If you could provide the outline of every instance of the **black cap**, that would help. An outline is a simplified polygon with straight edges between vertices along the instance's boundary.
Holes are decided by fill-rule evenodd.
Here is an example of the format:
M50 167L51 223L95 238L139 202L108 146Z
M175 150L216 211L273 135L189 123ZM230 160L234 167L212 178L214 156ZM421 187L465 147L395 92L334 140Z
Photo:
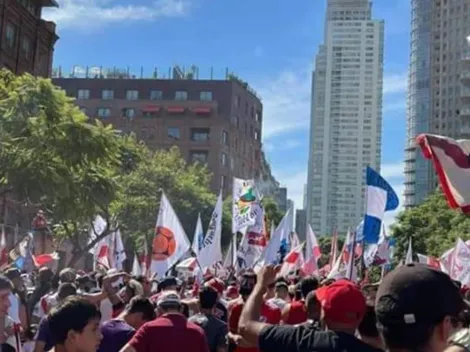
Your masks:
M422 324L432 325L441 322L445 316L457 317L465 305L457 287L448 275L442 272L423 264L410 264L397 268L386 276L380 285L377 293L375 309L378 323L384 326Z
M163 290L169 287L174 286L178 286L178 283L176 278L174 277L164 277L158 284L158 288L161 290Z

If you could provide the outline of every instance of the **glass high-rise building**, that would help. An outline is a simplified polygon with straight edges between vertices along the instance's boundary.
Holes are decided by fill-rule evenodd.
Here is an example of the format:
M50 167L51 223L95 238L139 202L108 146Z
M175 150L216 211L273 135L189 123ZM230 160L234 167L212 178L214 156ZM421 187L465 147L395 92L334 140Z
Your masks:
M372 3L368 0L328 0L325 24L324 43L319 47L315 62L315 71L312 78L312 100L309 165L307 195L307 219L315 232L322 235L331 233L335 228L340 232L344 232L350 227L354 228L360 221L364 214L365 206L365 170L368 165L380 172L381 149L383 66L384 21L372 18Z

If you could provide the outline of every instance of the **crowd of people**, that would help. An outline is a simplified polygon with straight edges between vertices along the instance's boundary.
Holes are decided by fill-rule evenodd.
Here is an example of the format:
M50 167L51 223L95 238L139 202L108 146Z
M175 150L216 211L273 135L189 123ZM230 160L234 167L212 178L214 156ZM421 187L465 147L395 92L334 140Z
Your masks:
M467 301L468 292L446 274L423 264L408 264L397 268L385 276L381 282L374 285L360 286L346 279L326 280L315 277L280 277L277 268L271 265L265 266L256 274L249 269L225 279L207 275L201 283L195 283L191 278L183 280L173 277L152 280L145 276L133 277L126 273L110 270L105 274L77 272L69 267L56 275L49 268L42 268L33 274L21 273L17 268L9 268L0 275L0 335L1 351L44 352L48 351L63 352L227 352L326 351L457 352L470 351L470 306Z

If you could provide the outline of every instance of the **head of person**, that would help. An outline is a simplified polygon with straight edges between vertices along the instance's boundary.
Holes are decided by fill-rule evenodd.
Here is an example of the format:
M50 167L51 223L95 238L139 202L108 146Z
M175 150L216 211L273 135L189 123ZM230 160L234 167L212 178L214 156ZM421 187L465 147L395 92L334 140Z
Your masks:
M214 309L217 303L219 295L215 289L209 286L205 286L200 290L199 295L199 300L201 311L206 312L212 312Z
M77 277L76 272L74 269L70 268L65 268L59 272L59 282L62 283L75 283Z
M99 309L93 304L85 300L75 296L71 296L62 301L58 306L53 308L49 314L48 321L51 332L56 342L56 346L60 346L67 350L81 352L95 352L100 344L102 337L99 326L101 315Z
M85 292L89 292L94 288L96 287L95 283L89 275L83 275L77 278L77 284L79 289Z
M317 289L319 285L318 281L316 278L312 277L307 277L303 279L302 280L299 285L300 291L303 299L305 299L309 293Z
M373 305L367 305L365 314L358 328L358 330L362 340L373 347L378 348L384 350L384 346L377 328L377 322L376 318L375 309Z
M57 295L59 301L62 301L71 296L73 296L77 294L77 289L75 285L71 283L61 283L58 288Z
M308 319L315 320L320 320L321 314L321 305L315 294L315 291L309 292L305 300L305 306L307 313Z
M225 293L225 297L230 300L235 299L239 297L239 290L237 285L229 285Z
M220 279L216 278L212 278L204 284L205 287L209 287L216 291L218 298L220 298L225 290L225 283Z
M10 280L5 276L0 274L0 318L4 318L6 316L11 305L9 297L12 290L12 284Z
M255 273L253 272L248 271L243 274L241 279L239 292L242 297L242 298L245 302L254 289L255 286L257 281L257 277Z
M314 291L315 295L321 306L321 318L323 322L330 330L344 332L354 334L363 318L366 310L366 301L364 296L358 286L353 282L346 280L339 280L328 286L324 286Z
M395 269L384 278L377 292L375 308L379 331L388 350L392 352L397 351L442 351L446 348L448 339L453 333L455 329L453 322L459 315L464 308L464 302L460 294L459 289L453 282L448 275L423 264L409 264Z
M159 298L157 302L157 315L160 316L164 314L181 313L182 309L182 303L179 294L175 291L163 291Z
M21 272L16 268L10 268L5 272L5 276L12 282L14 290L19 291L23 291L24 289L24 284L21 276Z
M144 324L155 319L156 317L155 308L148 298L146 298L143 296L134 296L127 305L125 311L125 321L136 330L140 328Z
M275 283L275 295L276 297L284 300L288 300L289 298L289 288L287 282L284 280L280 280Z
M146 297L150 296L151 292L152 285L150 280L144 275L140 275L135 278L135 280L141 284L143 288L144 294Z
M178 283L175 277L165 277L167 278L163 278L158 284L158 291L177 291L178 285Z
M39 270L37 280L37 284L38 286L47 285L47 286L51 285L52 279L54 276L54 274L51 269L50 269L46 267L41 267Z

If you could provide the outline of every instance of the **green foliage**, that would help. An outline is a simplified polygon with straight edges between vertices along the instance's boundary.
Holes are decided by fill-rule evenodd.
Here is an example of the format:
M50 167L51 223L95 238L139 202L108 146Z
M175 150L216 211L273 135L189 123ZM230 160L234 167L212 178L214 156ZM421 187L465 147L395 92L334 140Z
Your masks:
M318 238L319 244L321 250L322 256L319 262L319 266L320 268L329 263L331 255L331 246L332 236L328 235L329 236L321 236ZM338 236L338 243L337 254L341 253L344 244L345 238L346 237Z
M278 205L273 198L268 197L264 197L261 202L262 205L264 209L266 218L266 223L268 227L268 231L270 231L271 222L272 224L273 222L276 226L281 222L283 215L284 217L284 213L280 211Z
M397 261L404 258L406 254L409 238L412 238L413 252L418 253L426 254L439 257L448 249L454 247L458 236L465 240L470 239L470 217L465 215L458 211L450 209L443 194L439 190L433 194L421 205L404 211L398 215L397 222L393 225L391 234L397 240L395 257Z

